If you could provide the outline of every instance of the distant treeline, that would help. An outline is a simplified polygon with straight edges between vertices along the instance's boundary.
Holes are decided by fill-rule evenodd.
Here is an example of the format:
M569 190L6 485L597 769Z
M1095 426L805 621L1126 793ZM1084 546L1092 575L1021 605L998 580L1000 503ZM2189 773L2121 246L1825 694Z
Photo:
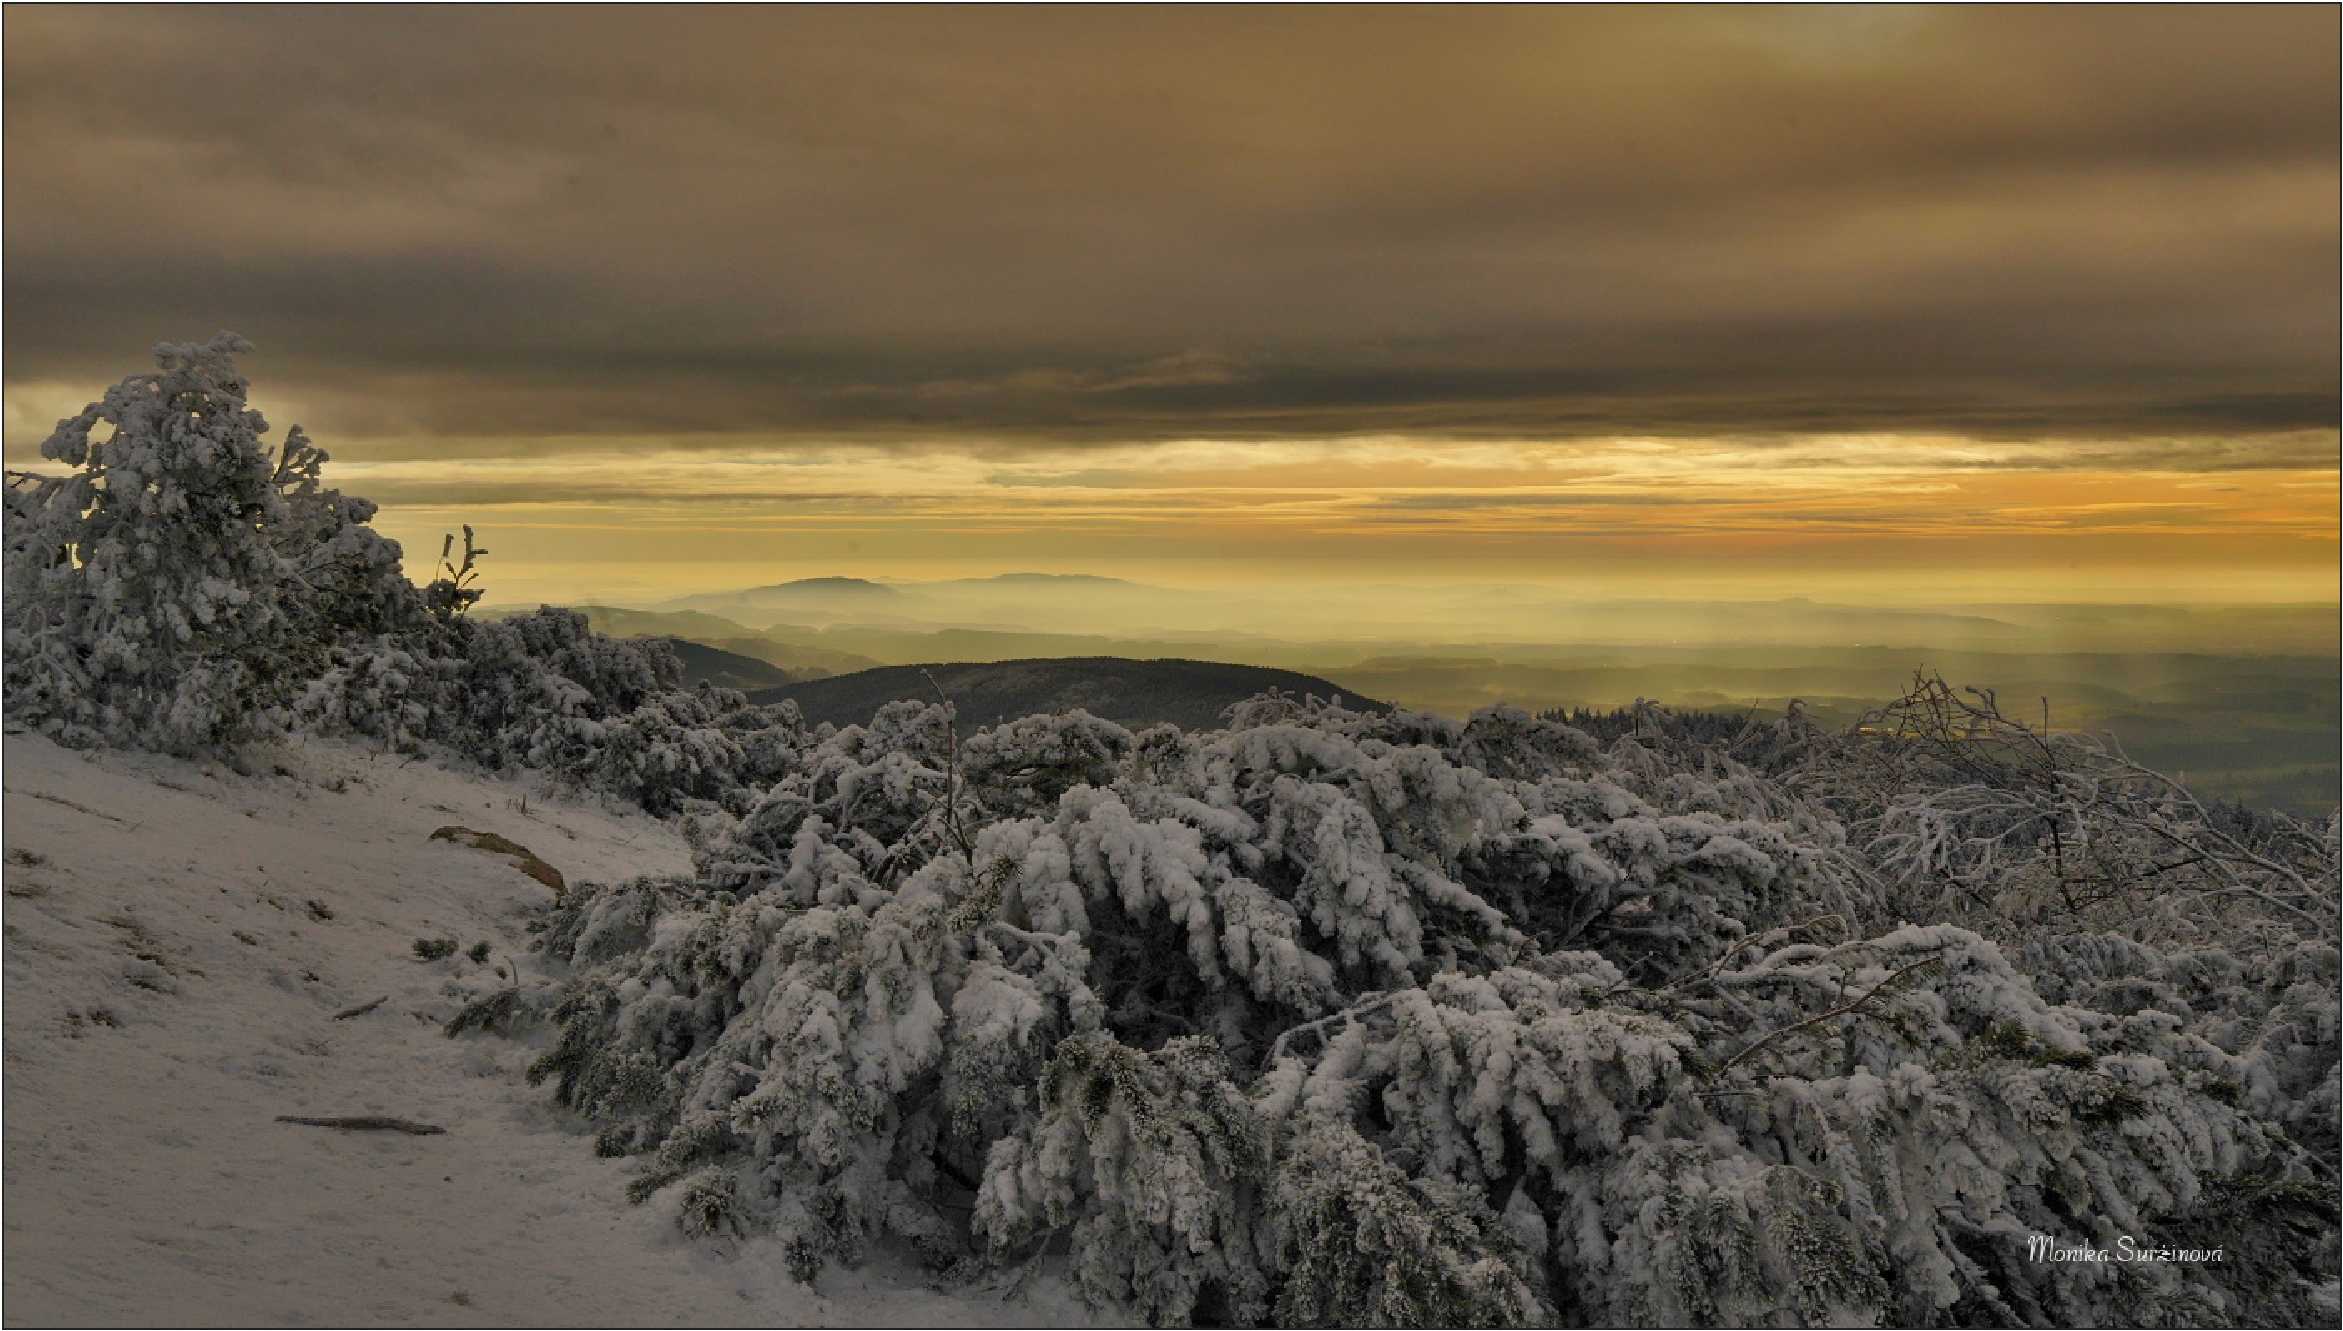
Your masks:
M1607 744L1628 735L1653 733L1663 714L1669 734L1698 744L1729 743L1743 733L1757 717L1748 711L1733 713L1664 709L1653 703L1641 708L1593 709L1581 707L1547 709L1536 714L1540 719L1565 724ZM1770 719L1777 714L1768 712L1761 719Z

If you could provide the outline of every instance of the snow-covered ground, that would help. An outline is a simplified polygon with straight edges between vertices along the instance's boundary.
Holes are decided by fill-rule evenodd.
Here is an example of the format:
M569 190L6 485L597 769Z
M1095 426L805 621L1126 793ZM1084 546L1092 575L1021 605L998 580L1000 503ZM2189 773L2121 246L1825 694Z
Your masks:
M443 1038L439 1027L511 957L534 983L525 922L551 892L502 857L429 839L444 824L498 833L532 850L574 882L689 867L682 841L659 821L332 743L285 748L259 777L143 755L69 752L41 739L9 736L0 752L5 792L4 1316L9 1325L50 1324L978 1326L1088 1323L1093 1315L1047 1277L1015 1302L981 1291L940 1294L900 1260L827 1273L812 1290L791 1282L772 1242L687 1243L660 1202L626 1203L627 1162L596 1158L581 1124L520 1077L533 1051L498 1037ZM279 1116L386 1115L444 1126L444 1135L341 1131L277 1122ZM411 944L423 937L492 944L492 962L416 960ZM388 1001L360 1017L334 1015L380 997Z

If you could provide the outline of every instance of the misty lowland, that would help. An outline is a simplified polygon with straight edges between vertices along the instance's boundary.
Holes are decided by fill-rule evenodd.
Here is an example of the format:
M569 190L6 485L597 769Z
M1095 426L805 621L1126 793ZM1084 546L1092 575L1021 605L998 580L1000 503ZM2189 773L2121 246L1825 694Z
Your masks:
M2343 1322L2343 5L35 4L0 9L0 1327L2334 1328Z
M1573 602L1533 588L1473 588L1459 621L1508 624L1503 640L1428 623L1395 637L1373 587L1311 593L1312 608L1244 594L1194 594L1103 577L1006 575L982 579L900 583L825 576L626 609L588 603L571 606L612 637L671 639L689 678L745 690L758 701L796 700L810 720L855 721L880 702L934 695L916 667L952 663L980 693L958 699L967 720L984 722L1079 706L1130 727L1170 720L1194 728L1246 694L1276 688L1460 717L1488 706L1613 711L1657 701L1676 711L1773 718L1795 704L1813 720L1844 728L1924 671L1990 685L2038 728L2110 736L2133 756L2211 796L2315 816L2338 801L2337 615L2334 605L2206 606L2007 605L1889 614L1795 599L1759 603ZM1311 612L1378 627L1378 636L1277 634ZM1406 606L1405 591L1393 589L1381 601Z

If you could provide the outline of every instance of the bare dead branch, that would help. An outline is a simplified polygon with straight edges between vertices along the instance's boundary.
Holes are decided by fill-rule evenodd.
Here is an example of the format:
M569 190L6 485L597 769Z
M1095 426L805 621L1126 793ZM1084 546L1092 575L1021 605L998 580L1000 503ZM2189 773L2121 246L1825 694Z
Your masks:
M443 1127L395 1117L381 1116L307 1117L287 1115L278 1115L275 1121L347 1131L390 1131L419 1136L432 1135L444 1135L446 1131Z

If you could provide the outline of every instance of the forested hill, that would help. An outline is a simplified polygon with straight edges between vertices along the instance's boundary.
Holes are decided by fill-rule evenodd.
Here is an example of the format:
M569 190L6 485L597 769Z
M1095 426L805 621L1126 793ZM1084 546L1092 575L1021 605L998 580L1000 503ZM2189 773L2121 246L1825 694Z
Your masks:
M703 680L720 686L747 691L781 686L792 678L788 670L759 659L680 637L665 637L658 639L669 647L683 666L686 680L694 682Z
M1291 671L1195 660L1083 657L885 667L755 691L749 696L758 704L794 700L809 723L864 724L881 705L902 699L933 701L940 686L965 724L976 725L1078 708L1131 729L1168 721L1189 729L1214 729L1227 706L1272 689L1327 698L1339 694L1352 711L1387 712L1390 704L1358 697L1327 679Z

